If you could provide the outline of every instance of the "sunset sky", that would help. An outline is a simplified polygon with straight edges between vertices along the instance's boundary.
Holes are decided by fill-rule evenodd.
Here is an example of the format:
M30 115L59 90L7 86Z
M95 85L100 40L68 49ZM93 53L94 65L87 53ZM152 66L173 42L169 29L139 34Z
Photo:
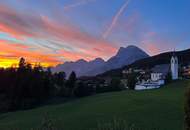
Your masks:
M122 46L135 45L141 48L151 55L154 55L162 52L174 50L174 49L179 50L190 48L190 0L0 0L0 67L6 67L16 63L20 57L24 57L32 63L39 62L46 66L50 66L67 61L75 61L82 58L87 60L91 60L100 57L107 59L115 54L118 48Z

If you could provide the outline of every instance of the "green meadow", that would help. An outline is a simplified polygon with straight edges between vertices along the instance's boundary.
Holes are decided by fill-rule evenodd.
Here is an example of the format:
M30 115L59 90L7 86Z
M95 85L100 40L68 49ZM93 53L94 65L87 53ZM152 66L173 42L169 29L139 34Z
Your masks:
M160 130L182 130L184 123L184 94L187 87L189 81L185 80L183 81L177 81L170 84L159 89L150 90L142 91L127 91L108 93L100 94L71 101L66 103L54 105L48 105L37 108L31 110L12 112L8 113L0 114L0 130L4 130L16 128L19 130L30 130L30 128L38 128L42 124L44 117L48 115L48 118L51 119L55 126L61 130L88 130L92 128L96 128L98 124L102 124L111 122L113 120L121 120L125 121L129 125L134 125L140 128L144 128L144 130L156 128Z

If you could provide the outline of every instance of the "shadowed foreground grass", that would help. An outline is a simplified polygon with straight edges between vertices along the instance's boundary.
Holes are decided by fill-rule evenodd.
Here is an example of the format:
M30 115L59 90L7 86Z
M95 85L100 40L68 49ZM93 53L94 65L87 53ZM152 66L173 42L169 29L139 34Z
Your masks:
M56 127L60 130L84 130L95 129L99 126L96 124L104 124L103 127L107 124L115 119L120 119L125 121L125 125L129 125L135 124L136 127L141 128L147 128L143 130L154 128L161 130L182 130L184 123L183 117L184 113L184 92L187 85L189 81L178 81L171 84L160 89L143 91L129 91L117 92L101 94L93 96L80 99L70 102L62 104L57 105L53 105L37 108L32 110L13 112L2 114L0 116L0 130L5 130L13 128L18 128L18 130L30 130L30 128L39 128L43 122L42 120L47 113Z

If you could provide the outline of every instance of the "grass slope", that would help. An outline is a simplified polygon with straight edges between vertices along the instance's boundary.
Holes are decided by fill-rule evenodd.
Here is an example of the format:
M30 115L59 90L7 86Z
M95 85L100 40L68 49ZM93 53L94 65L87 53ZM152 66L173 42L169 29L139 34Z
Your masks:
M96 127L99 121L106 122L115 119L120 119L124 120L130 124L133 123L142 128L151 128L155 127L160 129L158 130L182 130L183 126L183 112L184 92L187 85L189 81L178 81L160 89L143 91L128 91L109 93L102 94L88 97L64 104L47 106L31 110L14 112L2 114L0 116L0 129L4 130L12 128L18 128L22 130L26 130L32 128L39 127L46 112L48 112L51 118L56 121L57 125L65 130L87 130Z

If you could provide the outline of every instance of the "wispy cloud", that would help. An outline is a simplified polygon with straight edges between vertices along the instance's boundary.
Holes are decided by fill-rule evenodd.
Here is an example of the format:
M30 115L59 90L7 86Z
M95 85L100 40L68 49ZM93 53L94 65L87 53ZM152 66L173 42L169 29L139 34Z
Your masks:
M63 10L68 10L73 8L76 7L87 4L91 2L95 2L97 0L79 0L79 1L72 4L67 5L63 7Z
M111 32L114 27L118 21L121 15L125 10L128 6L131 0L126 0L126 1L122 6L117 13L113 18L113 20L112 20L110 25L103 35L103 38L106 39Z

